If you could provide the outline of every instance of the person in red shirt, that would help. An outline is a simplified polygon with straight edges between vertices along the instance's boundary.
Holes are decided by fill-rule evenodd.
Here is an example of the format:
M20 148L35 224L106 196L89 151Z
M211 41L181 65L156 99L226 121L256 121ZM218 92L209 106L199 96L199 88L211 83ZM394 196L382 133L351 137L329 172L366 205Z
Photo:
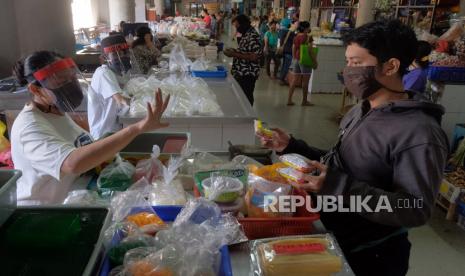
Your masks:
M203 21L204 21L206 25L205 27L206 29L210 29L211 27L211 18L209 14L207 9L203 9L202 13L201 14L202 18L203 16Z
M293 41L292 52L293 60L290 67L291 79L289 88L288 101L287 105L290 106L294 105L292 99L294 92L296 86L300 84L302 87L302 91L303 93L301 105L304 106L310 106L314 105L308 100L308 85L312 72L312 68L300 63L300 46L305 43L308 43L311 50L313 40L311 36L309 35L310 25L308 21L303 21L299 23L298 32ZM313 59L316 60L316 56L312 53L311 54Z

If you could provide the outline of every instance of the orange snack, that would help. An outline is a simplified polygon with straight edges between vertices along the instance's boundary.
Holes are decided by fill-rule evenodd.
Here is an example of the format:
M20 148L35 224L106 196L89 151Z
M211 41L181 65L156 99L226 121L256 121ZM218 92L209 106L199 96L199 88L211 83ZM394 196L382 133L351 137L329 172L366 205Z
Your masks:
M157 267L146 261L137 261L131 265L129 269L130 275L135 276L173 276L174 274L171 270L167 268Z
M129 215L126 219L127 221L132 222L135 224L139 227L150 225L164 226L165 224L156 214L147 212L142 212L131 215Z

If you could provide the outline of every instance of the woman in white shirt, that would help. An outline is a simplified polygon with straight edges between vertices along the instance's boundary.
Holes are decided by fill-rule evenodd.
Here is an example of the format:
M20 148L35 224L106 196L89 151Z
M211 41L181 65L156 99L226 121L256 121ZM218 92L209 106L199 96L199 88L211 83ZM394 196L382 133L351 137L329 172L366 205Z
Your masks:
M167 123L161 123L160 119L169 102L169 98L162 99L161 91L156 92L155 103L147 103L148 114L144 119L117 132L109 137L93 142L89 134L72 121L66 113L72 111L81 104L84 97L83 91L78 80L80 75L72 59L63 57L56 53L47 51L40 51L32 54L15 66L14 72L19 82L28 85L28 89L31 94L31 100L19 114L13 125L11 134L12 150L12 156L16 169L21 170L23 174L17 183L17 196L19 205L55 204L62 203L76 178L81 174L90 170L112 157L126 146L139 134L165 127Z

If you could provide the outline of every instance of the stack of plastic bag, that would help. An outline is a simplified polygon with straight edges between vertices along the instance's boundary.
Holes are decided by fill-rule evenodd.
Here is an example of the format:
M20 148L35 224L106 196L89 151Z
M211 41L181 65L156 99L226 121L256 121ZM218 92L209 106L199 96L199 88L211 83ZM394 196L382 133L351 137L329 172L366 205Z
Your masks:
M189 71L192 62L187 58L183 48L180 44L176 44L173 48L170 53L169 65L169 69L171 72L175 72L179 71L181 72L185 72Z
M145 116L147 106L147 102L152 102L154 99L154 91L160 87L164 96L170 95L171 99L164 115L169 117L201 115L202 116L223 116L223 113L217 101L216 96L203 79L187 76L179 77L172 75L160 81L153 76L146 78L138 78L130 80L125 88L132 97L129 111L132 116Z

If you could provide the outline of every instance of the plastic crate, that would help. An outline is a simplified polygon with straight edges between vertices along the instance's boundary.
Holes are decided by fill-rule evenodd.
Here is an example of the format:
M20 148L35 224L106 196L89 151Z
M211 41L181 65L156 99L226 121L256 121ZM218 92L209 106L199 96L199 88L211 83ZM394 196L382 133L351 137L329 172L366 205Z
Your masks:
M166 222L171 222L175 220L177 216L180 212L183 207L181 206L152 206L154 210L161 219ZM228 247L227 244L220 249L221 255L221 259L220 270L218 276L232 276L232 269ZM100 270L100 276L108 276L112 268L108 256L105 256L102 266ZM122 235L116 234L113 238L111 244L114 245L118 244L123 238ZM137 208L132 211L137 213Z
M268 238L282 236L298 235L311 234L313 230L313 223L320 218L320 214L310 212L307 210L305 206L297 207L296 212L294 217L264 218L238 218L239 223L242 225L244 232L248 239L255 239ZM293 195L305 196L309 195L305 191L294 189ZM202 196L198 189L197 185L194 185L194 196L198 197Z
M428 74L428 78L433 81L436 81L448 83L465 83L465 68L459 67L450 67L434 66L430 66L429 69Z
M208 78L226 78L227 76L227 71L225 67L223 66L217 66L218 71L192 71L191 73L193 77Z

